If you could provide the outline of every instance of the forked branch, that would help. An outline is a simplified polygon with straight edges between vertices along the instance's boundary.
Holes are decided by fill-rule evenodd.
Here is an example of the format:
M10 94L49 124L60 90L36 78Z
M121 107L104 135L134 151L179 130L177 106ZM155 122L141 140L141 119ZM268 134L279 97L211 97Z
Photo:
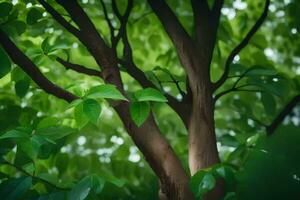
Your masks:
M269 6L270 4L270 0L265 0L265 5L263 13L250 30L245 37L233 50L229 55L229 56L226 61L224 71L221 77L214 85L214 90L218 89L227 79L230 71L230 66L234 59L248 44L251 39L254 35L259 29L267 17L268 13Z
M0 43L1 45L7 53L13 62L26 72L27 75L31 77L32 80L46 92L64 100L70 102L78 98L73 94L62 88L56 85L46 78L35 64L16 46L10 39L6 34L5 32L0 29Z

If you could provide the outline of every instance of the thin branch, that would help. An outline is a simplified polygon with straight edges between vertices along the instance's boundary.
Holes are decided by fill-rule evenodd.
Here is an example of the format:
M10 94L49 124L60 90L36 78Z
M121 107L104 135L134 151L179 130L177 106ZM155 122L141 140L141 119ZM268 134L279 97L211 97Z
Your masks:
M97 70L87 68L81 65L72 63L65 61L62 59L58 57L57 56L56 61L63 65L66 69L71 69L79 73L85 74L91 76L95 76L99 78L100 77L101 79L102 75L101 72Z
M280 124L282 123L286 116L290 114L295 106L300 102L300 94L298 94L298 95L291 99L290 101L281 111L275 118L270 125L269 124L266 128L267 135L272 135Z
M229 74L230 68L230 66L234 59L248 44L251 39L261 26L267 17L268 13L268 9L270 4L270 0L266 0L265 3L264 11L263 12L259 19L258 19L254 25L250 30L245 37L238 46L236 46L230 54L227 60L226 59L225 67L224 71L221 77L214 85L214 90L216 90L218 88L226 81Z
M79 30L68 22L64 17L60 14L49 4L44 0L38 0L38 1L45 9L48 13L50 13L55 20L68 31L74 35L78 37L80 34L80 30Z
M64 89L56 85L46 78L35 64L16 46L10 39L6 34L5 32L0 29L0 43L11 59L11 60L26 72L36 84L46 92L64 100L70 102L78 98L78 97Z
M115 29L112 24L108 16L108 14L106 6L103 0L100 0L100 2L102 6L105 19L109 27L110 32L111 36L111 42L113 45L115 38L115 34L114 36Z
M60 187L50 182L49 181L42 178L29 173L22 168L16 165L5 160L5 161L1 163L7 165L8 165L14 168L24 174L31 177L36 180L44 183L58 190L70 190L70 188L68 188Z
M222 92L221 92L214 97L214 102L215 102L220 98L225 95L232 92L241 92L239 91L244 92L265 92L261 90L251 89L240 89L248 86L251 86L247 84L247 85L238 86L238 87L235 86L229 89Z
M126 27L128 22L129 16L133 7L133 0L128 0L127 6L125 12L122 16L117 7L116 1L114 0L112 0L112 8L115 14L119 20L121 24L120 27L119 31L116 37L114 43L115 41L114 46L116 46L116 45L121 38L122 38L126 31Z

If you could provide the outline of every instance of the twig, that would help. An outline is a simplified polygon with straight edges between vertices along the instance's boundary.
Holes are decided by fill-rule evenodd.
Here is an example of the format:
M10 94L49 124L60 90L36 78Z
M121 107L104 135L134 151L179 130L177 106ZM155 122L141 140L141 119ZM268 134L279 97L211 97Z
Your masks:
M230 54L227 60L226 59L225 67L224 71L220 79L215 83L214 84L214 91L217 89L226 81L229 74L230 68L230 66L234 59L248 44L250 40L258 30L261 26L267 17L268 13L268 9L270 4L270 0L266 0L264 10L262 14L248 33L238 46L234 48L232 52Z

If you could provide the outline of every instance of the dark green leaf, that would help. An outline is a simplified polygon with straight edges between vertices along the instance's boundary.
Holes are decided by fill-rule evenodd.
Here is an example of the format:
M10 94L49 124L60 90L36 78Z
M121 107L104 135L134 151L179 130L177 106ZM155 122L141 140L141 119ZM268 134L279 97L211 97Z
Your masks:
M30 80L26 79L22 80L21 80L15 83L15 90L17 95L21 98L25 96L29 89L30 85Z
M276 102L273 96L267 93L262 93L261 99L264 106L264 108L266 112L268 115L272 115L276 114Z
M27 16L26 20L29 25L32 25L38 22L38 20L42 18L42 13L39 9L35 8L32 8L32 10L31 8L27 14Z
M32 178L30 177L20 177L20 178L9 180L2 183L1 182L0 189L0 196L6 200L13 200L20 199L25 192L30 189L30 188L32 184Z
M11 64L10 60L5 51L1 48L0 49L0 79L10 72L11 68Z
M8 16L12 9L12 4L7 2L4 2L0 3L0 18L2 18Z

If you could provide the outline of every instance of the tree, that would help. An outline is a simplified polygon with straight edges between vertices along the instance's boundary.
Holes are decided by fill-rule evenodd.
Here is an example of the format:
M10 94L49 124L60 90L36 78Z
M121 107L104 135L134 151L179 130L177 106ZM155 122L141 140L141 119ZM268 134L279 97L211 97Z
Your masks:
M259 16L251 27L247 24L244 28L248 30L234 48L232 42L225 46L220 42L230 29L221 22L221 10L224 5L224 0L207 1L203 0L195 0L180 2L167 2L163 0L148 0L144 2L132 1L97 1L90 5L83 2L58 0L54 1L36 0L38 1L27 1L14 5L4 0L1 4L1 15L0 43L3 50L1 57L3 68L0 73L2 77L10 72L10 59L18 68L14 68L15 73L20 73L24 78L19 75L15 75L15 89L18 96L24 97L31 84L49 94L66 101L74 111L79 130L89 122L97 124L101 109L100 100L105 99L118 115L129 135L159 180L160 186L159 195L160 199L193 199L200 196L210 200L219 199L225 194L225 182L220 179L215 183L214 177L203 174L203 170L215 166L227 168L221 165L217 147L216 132L215 109L222 106L217 105L223 96L235 92L248 93L259 93L266 111L273 119L266 124L250 113L246 116L259 125L261 130L271 136L300 100L299 90L292 95L284 95L285 85L292 85L272 67L268 63L264 65L251 62L251 67L245 67L242 62L235 62L249 44L253 43L259 46L266 38L256 34L264 23L268 15L270 0L253 3L261 10ZM172 44L169 50L159 59L173 59L176 66L171 70L163 66L158 66L146 73L144 69L149 68L147 62L142 60L152 55L147 49L135 51L142 48L134 44L134 34L150 34L142 31L136 21L153 14L157 16L147 26L152 26L153 21L166 33ZM179 117L188 133L188 171L184 166L160 128L158 119L154 116L155 104L164 107L169 106ZM42 68L45 63L59 63L67 69L83 74L101 84L93 87L90 84L85 93L74 91L52 81L59 82L65 75L59 72L51 78L43 74L48 71ZM56 142L75 131L67 127L50 126L32 130L14 129L2 134L1 139L15 138L26 138L32 134L40 137L37 143ZM187 5L186 10L192 14L192 25L185 22L173 8ZM81 45L82 51L78 54L63 46L59 46L64 40L76 41L75 46ZM38 42L31 37L42 37L41 45L42 53L35 55L24 48L30 48ZM151 51L162 46L159 33L148 38L152 42ZM276 112L276 96L293 96L284 102L280 111ZM42 179L5 159L4 164L13 166L34 179ZM87 64L98 65L98 69L78 64L87 55L95 59ZM196 187L207 178L209 184L199 194L189 187ZM150 11L131 21L130 17L146 7ZM25 31L26 24L20 21L25 14L29 33L21 39L19 35ZM97 184L102 183L94 175L81 181L82 184L97 179ZM62 29L64 38L50 35L53 31ZM164 84L171 84L172 94L164 90ZM174 70L182 67L184 71L179 78ZM102 22L94 15L102 11ZM37 35L49 28L49 35ZM135 81L124 84L124 77ZM189 186L192 175L195 183ZM158 74L162 77L167 77L167 81L162 81ZM25 178L23 182L28 183L33 180ZM228 55L225 60L223 54L229 51ZM51 60L43 62L44 56ZM24 6L30 2L29 10ZM54 185L43 179L46 184ZM142 53L148 54L139 58ZM76 83L80 80L72 79ZM215 64L220 66L217 70ZM20 68L22 72L16 72Z

